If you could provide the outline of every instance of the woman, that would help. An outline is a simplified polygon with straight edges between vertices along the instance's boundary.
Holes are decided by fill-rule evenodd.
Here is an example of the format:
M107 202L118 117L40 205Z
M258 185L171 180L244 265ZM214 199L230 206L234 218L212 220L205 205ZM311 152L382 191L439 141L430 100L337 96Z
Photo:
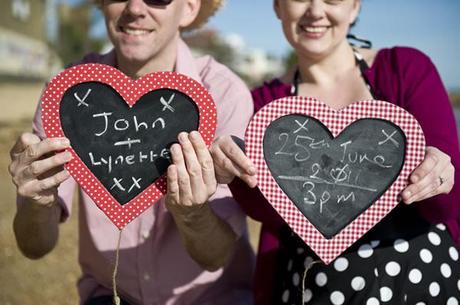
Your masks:
M460 155L454 118L448 97L435 68L429 59L419 51L408 48L395 48L378 50L354 49L346 39L350 26L356 19L360 10L360 0L274 0L274 9L282 25L285 36L294 49L298 59L298 68L279 79L275 79L252 91L256 111L271 101L285 96L296 95L315 97L335 109L346 107L354 101L373 99L386 100L406 109L419 121L425 134L427 145L425 158L409 177L410 183L400 196L406 205L401 204L381 222L332 263L327 266L320 263L312 251L291 231L258 190L248 188L256 185L255 168L230 139L222 138L213 143L212 152L219 181L230 183L234 195L248 215L263 223L261 234L255 282L255 304L381 304L459 304L460 274L457 248L460 244L459 211L460 186L453 184L459 173L454 170L460 165ZM302 277L305 269L309 269L303 282Z

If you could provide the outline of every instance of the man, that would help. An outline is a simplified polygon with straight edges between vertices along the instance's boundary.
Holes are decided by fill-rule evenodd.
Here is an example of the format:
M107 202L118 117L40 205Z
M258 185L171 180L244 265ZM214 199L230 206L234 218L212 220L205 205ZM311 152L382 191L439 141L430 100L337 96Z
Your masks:
M253 266L253 255L247 240L244 216L232 198L226 186L216 186L211 157L199 133L179 134L179 143L170 148L173 161L167 172L169 193L124 228L122 232L117 280L117 288L123 304L247 304L251 302L250 288ZM232 72L209 57L195 59L180 37L180 30L194 28L204 23L222 4L217 0L99 0L98 4L104 15L108 34L115 48L104 56L93 54L85 57L83 63L94 62L113 65L130 77L137 78L154 71L175 71L189 76L202 83L210 92L216 102L218 119L217 136L236 135L241 137L253 111L250 94L245 86ZM33 133L23 133L11 151L10 172L17 187L18 207L14 222L14 229L19 248L29 258L41 258L55 247L58 237L59 223L66 220L71 211L73 193L76 183L62 166L70 160L70 153L61 151L70 145L68 139L45 139L39 109L34 118ZM112 304L112 274L119 231L83 191L79 190L79 229L79 260L83 274L78 285L82 305ZM238 110L240 120L233 115Z

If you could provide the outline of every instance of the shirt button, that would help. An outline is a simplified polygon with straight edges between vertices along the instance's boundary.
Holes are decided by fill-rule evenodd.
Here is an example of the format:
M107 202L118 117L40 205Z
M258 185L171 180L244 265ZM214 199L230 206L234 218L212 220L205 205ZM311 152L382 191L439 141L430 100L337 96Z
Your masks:
M142 232L141 235L144 240L148 239L150 235L150 232L147 230L146 230Z
M149 281L150 279L150 275L148 273L144 273L144 276L143 277L145 281Z

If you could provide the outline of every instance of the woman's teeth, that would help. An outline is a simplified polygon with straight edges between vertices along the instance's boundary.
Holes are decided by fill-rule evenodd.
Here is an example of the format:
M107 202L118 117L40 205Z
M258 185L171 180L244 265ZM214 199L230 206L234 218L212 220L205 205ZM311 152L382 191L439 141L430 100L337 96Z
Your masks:
M327 27L315 27L307 26L303 26L302 29L307 32L314 33L322 33L326 31L327 29Z

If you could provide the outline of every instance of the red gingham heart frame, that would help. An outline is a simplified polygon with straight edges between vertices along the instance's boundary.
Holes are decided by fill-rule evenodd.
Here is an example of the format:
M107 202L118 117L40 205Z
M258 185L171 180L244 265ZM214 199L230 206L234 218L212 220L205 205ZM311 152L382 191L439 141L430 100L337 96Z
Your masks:
M400 193L407 185L409 175L423 160L425 153L425 139L421 127L413 116L403 109L388 102L372 100L356 102L343 109L337 111L315 99L295 96L283 98L273 101L262 108L255 114L246 132L246 152L248 156L254 163L258 172L257 176L259 188L269 202L299 237L327 264L331 262L376 224L398 204L397 198ZM385 193L373 204L331 239L326 239L307 219L280 188L273 177L264 159L263 142L265 131L272 121L289 114L296 114L312 116L322 122L331 132L335 138L348 126L360 118L377 118L390 121L399 126L406 136L406 155L403 167L397 178Z
M195 102L199 112L199 131L207 145L211 144L216 129L217 117L215 105L211 96L201 84L189 77L173 72L158 72L146 75L136 80L131 79L120 71L110 66L101 64L84 64L75 66L65 70L52 79L48 85L42 97L42 119L45 132L48 137L64 137L60 119L60 102L66 90L75 85L86 82L98 82L109 85L122 97L127 104L131 107L144 95L148 92L164 88L177 90L188 96ZM124 205L120 205L96 177L81 160L72 147L68 149L74 158L64 166L83 189L118 228L122 229L131 221L156 202L167 192L166 178L164 174L142 192Z

